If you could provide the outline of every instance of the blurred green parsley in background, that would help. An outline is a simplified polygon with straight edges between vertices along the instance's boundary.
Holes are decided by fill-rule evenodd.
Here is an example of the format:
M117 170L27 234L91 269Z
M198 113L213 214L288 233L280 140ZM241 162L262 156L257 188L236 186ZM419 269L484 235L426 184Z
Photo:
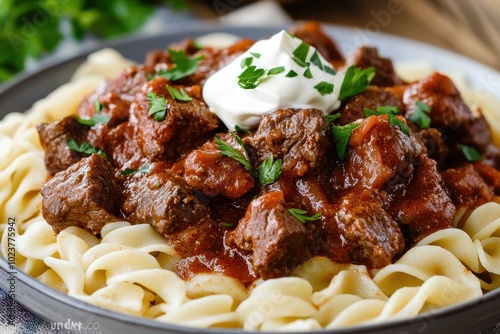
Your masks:
M156 6L165 4L175 10L181 10L187 7L184 0L151 0L147 1L129 0L0 0L0 83L5 82L17 73L23 70L27 59L33 58L35 59L44 54L49 53L55 49L63 37L60 29L62 20L67 20L71 26L71 32L75 39L82 40L87 32L101 38L111 38L139 30L149 16L153 13Z

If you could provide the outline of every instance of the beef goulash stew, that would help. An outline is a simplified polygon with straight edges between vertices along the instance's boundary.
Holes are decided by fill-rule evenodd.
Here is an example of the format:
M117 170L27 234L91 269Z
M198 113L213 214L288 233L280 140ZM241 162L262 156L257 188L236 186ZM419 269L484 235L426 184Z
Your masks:
M254 45L253 41L244 39L225 49L200 48L191 40L148 55L145 64L131 67L105 83L81 103L77 114L49 124L41 124L37 127L45 155L46 166L51 176L43 188L43 216L57 233L68 226L79 226L98 236L103 226L112 221L126 220L132 224L149 224L169 242L181 256L176 270L181 278L188 279L198 273L217 272L234 277L247 286L256 280L286 276L295 267L314 256L325 256L338 263L362 264L370 268L380 268L393 262L421 239L438 230L451 227L456 212L474 208L500 195L500 149L492 144L491 130L480 112L471 111L450 79L437 72L417 82L405 82L396 75L391 60L380 56L374 47L360 47L346 59L331 40L315 22L291 28L289 38L300 44L290 57L303 71L290 70L284 66L264 70L253 65L261 55L254 52L239 65L239 90L246 92L275 80L308 80L312 69L344 77L342 82L323 82L314 87L320 97L335 94L339 101L331 111L306 105L279 106L262 114L253 125L223 123L204 99L204 86L212 76ZM222 103L231 97L223 94L214 98ZM212 82L215 88L221 89L223 82Z

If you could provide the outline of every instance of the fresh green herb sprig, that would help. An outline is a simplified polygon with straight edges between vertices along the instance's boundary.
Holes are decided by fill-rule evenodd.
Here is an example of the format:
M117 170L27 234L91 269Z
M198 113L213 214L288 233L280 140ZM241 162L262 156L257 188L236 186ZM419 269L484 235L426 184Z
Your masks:
M126 176L138 174L146 174L150 173L150 165L144 165L137 169L126 168L119 174Z
M85 126L92 127L98 124L106 124L110 121L111 117L110 115L95 114L89 119L83 119L78 116L79 115L74 115L74 117L77 121L78 123L83 125Z
M263 186L269 184L274 183L281 174L282 160L280 159L274 161L274 158L272 154L269 158L264 161L259 168L258 173L253 167L250 162L248 154L240 137L232 131L231 134L238 144L243 152L243 153L216 137L214 139L220 151L220 154L227 156L235 160L244 166L245 169L254 177L258 178L260 186Z
M414 112L410 115L409 120L420 127L422 129L430 128L431 120L428 114L430 113L430 107L426 104L420 101L417 101L416 104Z
M274 183L281 174L282 162L281 158L275 161L272 152L270 157L261 164L259 168L259 185L263 186Z
M165 119L166 111L166 101L165 97L158 97L155 92L150 91L152 92L148 92L147 97L149 105L148 114L149 116L153 116L154 120L157 121L162 121Z
M347 70L343 81L341 87L339 95L339 99L342 100L362 92L367 88L371 81L375 77L376 72L374 67L370 67L362 69L351 65Z
M325 118L328 125L333 122L337 119L341 117L341 114L339 113L333 113L335 114L331 114L325 115Z
M314 221L320 219L321 217L320 213L315 213L314 215L310 216L307 215L307 211L295 208L291 208L287 211L291 214L300 222L305 225L307 221Z
M214 139L220 151L220 154L227 156L235 160L244 166L244 167L253 177L258 177L257 173L251 164L249 160L248 153L245 148L243 142L239 136L232 132L230 132L231 134L238 144L243 152L243 153L216 137Z
M364 108L364 112L366 116L377 115L375 116L387 115L389 122L393 127L398 127L405 134L409 136L410 134L410 130L408 126L402 121L395 116L402 114L397 106L379 106L376 111L368 108Z
M331 130L334 140L339 158L342 162L344 160L349 140L353 130L360 125L356 123L352 123L343 126L339 126L335 125L331 126Z
M174 64L174 66L166 70L161 70L156 72L156 76L163 77L171 81L175 81L188 76L194 74L198 68L199 62L205 58L204 55L200 55L193 57L188 57L184 51L180 50L175 50L169 49L168 51Z
M105 153L105 152L100 149L98 149L94 147L87 142L83 142L82 144L78 144L74 139L71 138L67 140L67 144L69 149L82 154L90 155L95 153L100 155L107 159L109 159L109 158Z
M483 159L481 153L474 148L473 147L461 144L457 144L458 148L460 148L467 161L472 162L479 161Z
M248 134L252 132L249 129L240 127L239 125L235 125L235 131L238 132Z
M187 102L192 101L192 99L183 88L177 89L175 87L168 85L167 84L167 89L170 95L174 100L178 100L183 102Z
M50 53L55 50L64 37L61 32L62 22L66 21L70 23L71 34L78 40L82 40L87 32L103 38L115 37L137 31L151 15L158 4L164 3L177 10L186 9L188 4L183 0L148 0L144 1L134 0L120 0L98 1L91 0L69 1L39 0L26 0L20 1L2 0L0 4L0 82L6 81L25 68L26 61Z

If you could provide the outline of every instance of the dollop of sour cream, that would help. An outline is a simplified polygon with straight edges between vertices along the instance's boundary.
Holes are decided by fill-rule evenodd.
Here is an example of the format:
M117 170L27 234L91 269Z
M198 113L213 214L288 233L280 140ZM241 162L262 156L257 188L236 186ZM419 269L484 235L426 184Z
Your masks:
M262 116L280 108L317 108L327 114L339 108L341 102L338 98L344 77L344 73L336 73L328 62L312 47L285 31L281 31L269 39L256 42L251 48L209 78L206 82L203 89L203 97L212 112L216 114L230 130L234 130L236 125L242 128L254 128L260 121ZM259 78L251 88L244 88L240 85L247 76L240 77L243 72L249 73L264 69L264 75Z

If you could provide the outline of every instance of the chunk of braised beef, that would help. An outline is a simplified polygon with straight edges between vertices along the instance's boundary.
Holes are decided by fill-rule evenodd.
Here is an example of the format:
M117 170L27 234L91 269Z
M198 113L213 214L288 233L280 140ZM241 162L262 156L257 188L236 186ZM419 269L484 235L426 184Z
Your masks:
M500 196L500 170L493 167L483 161L474 162L474 168L481 177L497 196Z
M347 188L358 184L375 191L394 187L407 181L413 172L413 163L416 157L422 154L425 150L413 136L403 133L398 126L394 127L390 123L386 115L380 116L371 116L359 122L359 126L352 131L346 156L343 166L343 172L336 173L340 179L334 182L342 184Z
M317 49L320 54L336 68L340 67L344 64L345 60L333 39L327 35L320 24L316 22L310 21L291 28L290 33L301 40Z
M335 122L340 125L345 125L366 117L364 111L365 107L376 111L379 106L395 106L402 112L404 112L404 105L397 95L394 92L383 87L372 86L360 93L349 98L341 107L337 112L340 112L341 117Z
M430 109L431 127L442 129L446 129L457 130L465 124L472 120L472 114L470 108L466 105L457 89L449 78L437 72L429 76L407 86L403 95L403 102L405 103L407 112L405 116L408 117L412 115L416 108L416 102L420 101L426 104Z
M404 84L405 82L396 75L392 62L390 59L380 56L377 48L373 47L363 46L355 50L347 59L344 68L347 68L352 65L362 68L374 67L376 73L371 82L372 85L381 86L392 86Z
M418 141L426 148L427 154L428 156L437 162L439 167L444 167L446 159L449 153L449 149L444 143L441 132L434 128L429 128L413 132L413 134Z
M136 138L134 125L129 122L124 122L109 131L106 135L104 142L104 146L105 150L108 154L117 170L122 170L126 168L138 169L143 161L146 160L143 155Z
M148 76L154 72L152 68L144 65L136 65L123 70L113 78L106 81L98 87L96 91L83 100L78 110L77 114L83 118L89 118L95 115L96 112L106 115L112 116L109 125L114 126L128 119L129 115L130 104L134 101L134 96L149 79ZM102 106L100 110L96 110L96 100Z
M330 143L329 132L323 112L321 110L312 108L313 109L280 109L263 117L255 134L244 139L246 143L255 148L259 164L266 160L272 154L275 159L283 159L282 173L294 176L302 176L312 169L315 169L325 165Z
M188 154L184 161L184 167L185 171L184 178L187 184L207 196L212 197L219 195L232 199L239 198L253 188L254 184L254 177L246 170L242 164L227 156L223 156L213 139ZM239 146L234 139L228 132L224 134L218 134L217 137L238 150Z
M343 196L338 203L338 210L335 216L337 223L344 240L352 262L358 264L365 264L375 268L379 268L387 265L393 262L402 252L405 246L405 243L402 232L399 226L383 208L383 201L381 197L375 193L369 190L361 188L354 188Z
M93 154L90 156L82 159L65 170L58 173L43 186L41 193L43 197L42 212L44 219L53 227L54 231L59 232L69 226L75 226L83 228L94 234L98 234L103 226L107 223L120 220L119 215L119 200L122 189L114 174L114 170L110 163L100 155Z
M193 100L185 102L174 99L167 90L168 81L160 77L149 82L136 97L135 107L133 109L133 117L137 127L138 140L144 154L151 159L157 159L163 157L169 159L175 159L206 141L209 137L213 136L213 130L219 126L219 119L211 113L201 97L201 90L200 86L185 87L186 91ZM155 120L153 115L148 115L150 104L148 97L149 92L155 93L158 99L164 98L166 102L165 107L165 115L163 119Z
M153 166L151 172L146 174L136 174L130 178L126 183L121 206L122 210L132 224L139 224L146 223L151 225L156 231L170 240L175 241L174 235L186 230L189 234L193 226L206 226L212 223L210 211L207 205L208 201L190 188L177 178L172 176L168 171L162 172L160 168ZM197 232L203 234L202 229ZM190 247L188 243L185 247Z
M494 192L488 186L472 164L467 163L457 168L451 168L445 171L441 172L441 176L453 202L457 208L457 210L462 208L469 209L473 209L484 203L491 201Z
M437 170L435 161L422 154L415 163L415 170L408 185L406 187L398 189L391 197L390 212L392 216L400 225L405 235L408 247L412 246L425 237L434 232L443 229L451 227L455 212L455 208L444 187L442 179Z
M68 145L68 140L73 139L77 144L81 144L87 141L88 131L88 127L82 125L72 116L68 116L60 120L49 124L43 123L37 126L40 142L45 152L45 164L49 173L53 175L66 169L87 155L70 149Z
M298 221L287 209L282 192L274 191L260 196L251 202L244 216L233 231L227 233L226 238L228 245L234 245L240 249L251 253L252 267L257 274L264 279L283 276L287 274L296 266L309 257L308 250L312 240L307 231L305 225Z

